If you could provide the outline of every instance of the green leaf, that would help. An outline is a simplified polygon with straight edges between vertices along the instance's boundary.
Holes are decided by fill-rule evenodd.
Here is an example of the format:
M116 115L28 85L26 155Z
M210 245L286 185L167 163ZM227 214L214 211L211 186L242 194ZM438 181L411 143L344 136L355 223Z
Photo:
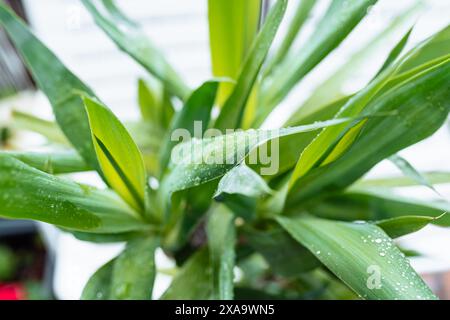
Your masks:
M281 140L279 146L280 154L284 155L279 160L279 174L282 174L289 170L294 168L304 150L317 136L319 132L313 131L315 132L306 133L301 135L291 136ZM339 100L318 110L310 115L298 120L289 121L287 126L297 126L315 122L318 121L325 121L329 119L333 119L337 113L348 100L346 97L345 99Z
M115 260L112 272L110 298L122 300L151 300L156 270L155 269L154 255L158 242L154 237L145 238L132 240L128 243L126 248Z
M365 299L394 299L409 300L438 299L411 267L408 261L387 235L377 226L366 223L349 223L325 220L309 217L305 217L292 219L279 217L277 221L300 243L306 247L329 269L360 296Z
M408 176L391 176L393 177L380 178L364 179L359 181L355 183L355 186L366 187L403 187L414 186L418 185L418 181ZM421 174L427 181L433 185L440 184L446 184L450 183L450 172L426 172Z
M309 97L289 119L288 125L296 125L297 122L320 110L334 102L341 100L347 96L344 89L345 84L350 80L358 76L361 68L365 68L367 64L371 62L374 56L379 53L380 49L399 27L403 25L406 19L410 17L411 13L416 11L417 7L416 5L399 15L388 25L364 46L349 57L347 62L340 66L330 77L320 84L317 87ZM362 88L365 84L361 83ZM268 115L263 115L264 118Z
M156 80L152 81L146 81L142 79L138 79L138 102L142 118L146 121L150 121L154 123L159 123L160 119L158 110L161 103L161 91L162 89L158 83L156 83Z
M129 55L149 72L161 81L168 90L174 95L183 100L188 96L190 90L183 81L166 60L164 56L150 41L138 25L123 15L115 5L112 0L82 0L83 4L93 17L97 25L115 42L118 47Z
M392 50L377 75L381 74L382 72L392 65L401 54L403 51L409 39L414 28L414 26L408 30L408 31L402 38L399 42Z
M81 98L73 92L84 92L90 96L94 96L93 92L62 64L59 60L42 42L38 40L18 17L9 9L4 4L0 4L0 23L5 29L21 55L39 87L49 99L58 123L66 136L85 160L90 167L95 168L99 171L99 166L95 154L94 148L90 138L90 131L87 116Z
M220 179L217 189L213 197L215 200L224 204L236 215L246 220L252 220L255 216L258 201L265 196L273 194L273 192L261 176L248 167L247 167L244 162L232 169Z
M435 60L441 57L448 56L450 51L450 24L442 30L424 41L420 44L413 50L406 55L407 59L403 62L398 72L400 74L417 68L422 65L426 64L430 61Z
M69 143L67 139L61 130L55 122L42 119L35 116L31 114L13 110L11 113L11 125L14 129L32 131L41 134L49 140L53 142L65 145Z
M236 234L234 222L234 215L223 206L218 206L211 213L207 225L208 244L212 269L213 285L212 298L222 300L233 300L233 286L235 259L235 254Z
M231 134L200 140L196 139L177 145L172 152L171 163L169 167L171 170L162 183L161 190L170 197L172 193L194 187L221 177L244 160L245 156L252 150L268 141L293 135L317 130L329 126L336 125L350 121L347 119L337 119L332 121L318 122L314 124L276 130L258 130L238 131Z
M135 218L136 213L113 193L106 190L98 190L91 187L78 184L71 181L53 176L33 168L16 159L1 153L0 161L0 216L17 219L31 219L49 223L71 230L100 233L117 233L144 230L148 228L143 222Z
M260 70L277 32L279 26L284 15L287 5L287 0L278 0L270 11L264 24L261 30L258 34L249 52L240 72L235 88L225 103L219 116L216 121L214 127L220 130L239 128L242 122L246 105L255 83Z
M305 149L300 158L292 178L290 186L294 185L294 182L313 168L331 162L341 155L354 141L360 131L361 127L349 128L342 125L323 130L315 140ZM427 67L426 71L420 69L407 74L406 77L401 76L395 77L399 70L411 60L415 60L415 53L420 51L421 45L412 50L401 60L389 68L368 85L368 86L352 97L348 101L335 117L353 117L362 112L368 105L376 103L376 98L381 96L397 85L403 84L407 81L424 74L439 65L442 61L438 60L433 64ZM430 38L423 46L426 47L432 47L434 43L439 40L439 34Z
M293 174L290 191L287 201L287 207L292 207L315 195L342 189L353 183L380 161L413 144L433 134L443 123L447 117L450 107L450 93L448 89L449 81L450 63L449 59L396 88L386 93L371 103L365 113L369 114L394 111L395 115L384 117L375 117L368 119L363 128L353 140L350 148L346 147L344 151L323 166L317 166L304 176L300 177L304 170L299 161L298 165L299 172ZM315 149L323 155L323 148L329 148L329 142L324 145L316 143L319 139L315 139ZM317 159L316 155L310 148L310 155ZM320 145L322 149L317 149Z
M155 275L154 253L158 243L154 238L149 237L131 240L121 254L103 266L90 278L83 291L81 298L83 300L151 300Z
M215 199L220 198L222 194L238 194L253 198L257 198L261 197L265 195L270 195L272 191L265 181L255 172L243 163L242 163L231 170L221 178L218 187L214 196Z
M52 152L46 153L24 152L6 152L0 151L0 155L4 154L19 160L28 165L46 173L55 174L61 174L79 172L87 171L91 170L80 156L74 151Z
M157 79L150 78L146 80L139 79L138 84L138 103L144 123L151 124L151 129L158 134L153 137L160 142L163 137L165 132L169 127L175 112L174 107L172 103L170 94L167 91Z
M385 231L388 236L392 238L397 238L421 230L429 224L440 218L440 217L435 218L431 217L423 216L403 216L401 217L393 218L376 222L376 225Z
M292 90L295 85L315 67L332 51L340 44L364 17L367 13L369 8L378 1L376 0L361 0L351 1L333 0L328 10L304 47L300 48L298 52L293 52L276 71L263 87L263 94L261 104L266 115Z
M291 21L290 21L286 35L284 37L280 46L266 68L265 73L266 76L271 73L272 69L278 65L285 58L289 51L292 45L298 36L304 24L308 20L309 16L317 1L313 0L301 0L296 9L295 14Z
M196 252L183 266L177 273L170 286L160 298L164 300L202 300L211 299L212 295L212 271L210 261L209 251L205 248Z
M420 185L426 186L427 187L436 192L438 192L436 190L431 183L406 160L398 155L394 155L389 158L389 159L392 163L398 167L404 174L404 175L409 177Z
M100 166L108 184L112 186L123 199L139 212L145 211L146 177L146 173L142 156L138 148L130 135L123 125L109 109L100 103L88 97L83 98L88 113L90 126L92 131L92 137Z
M449 203L443 200L435 200L423 201L409 197L405 197L400 195L393 190L382 188L366 188L354 186L348 191L340 195L335 195L322 200L321 202L313 205L308 208L309 211L322 217L349 221L360 220L370 220L375 221L407 216L425 216L433 218L432 223L438 225L446 227L450 227L450 217L447 215L440 217L445 212L450 212L450 207Z
M114 243L127 242L131 240L137 238L142 237L146 234L142 232L129 232L110 234L102 234L82 232L66 230L63 230L70 232L73 236L79 240L94 243Z
M204 220L205 214L209 209L212 203L212 198L217 185L218 181L212 181L181 192L174 197L176 200L172 201L178 203L173 206L182 210L171 209L171 216L168 220L167 224L171 230L170 235L166 237L164 245L165 247L174 248L175 251L186 245L199 226ZM155 197L161 197L158 193ZM181 206L177 205L181 202Z
M210 49L213 75L217 77L225 77L236 80L244 60L247 55L257 33L260 20L260 15L262 6L261 0L249 0L245 1L237 0L208 0L208 11L209 31ZM229 83L221 83L217 101L219 106L222 106L233 90L235 84Z
M245 238L253 248L263 256L270 266L273 271L281 276L291 278L312 270L320 265L320 262L304 247L297 242L285 231L280 227L262 231L250 229L245 229L244 234Z
M191 137L199 134L203 137L203 133L208 129L208 125L210 121L211 113L212 108L213 108L219 83L218 81L214 80L206 82L193 92L187 100L183 108L176 114L168 132L170 134L166 138L166 142L163 148L161 159L161 167L165 168L168 163L172 149L179 141L172 141L173 136L178 129L185 129L184 132L188 133ZM195 127L196 124L201 126L202 130L200 132L196 132Z
M107 263L95 272L91 277L87 283L84 288L81 296L81 300L108 300L110 295L111 287L111 279L113 271L113 267L115 262L115 258Z
M325 163L330 162L336 158L352 144L359 133L364 121L356 125L342 124L333 128L325 129L308 145L302 153L293 172L289 186L291 189L297 181L312 169ZM356 116L362 112L364 108L370 101L384 86L395 70L388 70L356 95L350 98L344 106L339 111L335 116L338 117Z
M279 141L279 148L280 152L283 156L279 158L279 168L277 176L281 175L294 168L300 156L306 147L317 137L318 133L317 131L313 131L300 135L294 135L284 138ZM325 121L334 118L337 113L349 98L340 100L325 107L298 121L289 122L287 126L294 127L304 125L310 123ZM259 165L257 166L251 165L250 167L256 171L259 171Z

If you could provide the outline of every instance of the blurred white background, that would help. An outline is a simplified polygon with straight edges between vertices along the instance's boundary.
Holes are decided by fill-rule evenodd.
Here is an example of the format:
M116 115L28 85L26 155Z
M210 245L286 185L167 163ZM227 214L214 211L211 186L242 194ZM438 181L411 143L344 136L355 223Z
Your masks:
M78 0L24 0L32 26L38 35L70 68L93 88L105 103L109 105L117 115L125 119L132 119L137 116L136 91L137 78L146 75L145 71L118 50L112 42L96 27L88 14ZM152 40L168 55L169 59L193 88L211 76L210 69L206 0L123 0L117 1L127 14L141 23ZM370 13L368 17L333 54L302 82L266 123L267 128L277 126L303 101L308 97L308 93L339 66L347 61L353 52L371 43L372 37L390 22L400 11L413 5L416 0L380 0ZM121 249L121 245L93 245L75 240L72 236L58 233L49 228L47 233L56 253L55 291L60 299L78 299L85 283L94 270L113 256ZM450 0L423 0L424 5L420 15L415 15L394 33L366 65L360 68L345 86L350 91L356 89L370 79L380 66L390 50L416 19L416 27L411 39L410 46L432 34L449 23ZM421 272L437 271L450 269L450 231L433 227L401 240L403 246L425 252L426 257L413 260L414 266ZM432 138L404 151L402 155L420 170L450 170L450 139L448 127L445 127ZM311 22L305 29L296 45L301 45L313 28L313 23L323 14L327 1L314 10ZM44 97L37 97L32 99L35 111L44 116L52 116ZM370 175L385 175L399 172L388 162L379 165ZM160 275L155 286L155 296L159 295L167 286L169 279ZM422 189L418 190L410 189L408 193L423 197L434 197L432 193ZM299 0L290 0L286 21L290 17ZM159 264L171 265L160 253ZM450 198L450 190L441 189L441 193ZM80 176L92 183L91 177ZM281 29L281 34L285 27L285 23Z

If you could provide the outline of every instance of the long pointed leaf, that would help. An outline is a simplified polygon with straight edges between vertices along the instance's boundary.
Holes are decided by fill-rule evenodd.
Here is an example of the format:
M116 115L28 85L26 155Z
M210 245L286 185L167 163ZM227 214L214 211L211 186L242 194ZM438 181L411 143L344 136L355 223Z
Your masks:
M402 299L409 300L438 299L411 267L408 261L387 235L379 228L374 225L365 223L346 223L307 217L292 219L279 217L278 221L293 237L312 252L316 257L353 290L364 299Z
M318 86L311 95L298 109L291 117L287 125L292 125L310 115L320 110L325 106L333 102L343 98L348 95L344 91L344 85L351 79L358 76L361 69L371 62L373 57L398 28L403 25L406 19L410 17L411 13L416 11L416 5L398 16L380 32L365 46L364 46L349 57L347 62L341 66L327 79ZM366 85L363 82L361 86Z
M141 213L145 210L145 199L147 179L143 159L141 153L126 129L110 110L103 105L96 101L87 97L83 97L88 114L90 126L92 131L92 139L94 143L97 157L107 182L114 188L123 199Z
M404 175L409 177L415 181L419 184L427 187L436 192L436 190L433 186L427 179L425 176L424 176L411 165L407 160L403 158L398 155L394 155L389 158L389 160L396 165L404 174Z
M271 140L286 137L292 135L313 131L329 126L337 125L350 120L348 119L337 119L332 121L318 122L313 124L278 130L257 130L239 131L235 133L201 140L197 139L177 145L172 152L171 162L170 166L171 170L163 181L162 187L168 196L177 191L188 189L218 178L222 176L242 161L247 155L251 151L257 147Z
M450 108L449 97L450 93L448 89L449 83L448 73L450 69L450 60L442 63L376 100L367 112L384 112L395 111L396 115L369 119L365 125L363 130L355 142L339 157L335 161L316 168L300 179L298 175L293 176L290 192L287 200L288 206L292 206L312 197L316 194L343 188L354 182L380 161L405 148L431 135L440 127L447 117Z
M104 265L95 272L90 278L84 288L81 296L81 300L108 300L110 295L111 285L111 279L115 260L113 259Z
M184 106L176 115L170 127L169 133L162 151L161 162L161 167L165 168L168 164L172 148L179 142L175 141L172 141L172 135L179 129L185 129L192 137L196 134L203 134L208 128L211 116L211 112L214 105L219 82L214 80L203 83L198 89L194 90L186 102ZM195 125L200 125L202 130L199 132L195 132Z
M174 278L169 288L168 288L160 299L167 300L200 300L211 299L212 293L212 273L209 254L207 249L205 248L195 253L183 266L178 272Z
M80 80L60 62L58 58L39 40L35 37L24 23L9 9L4 4L0 4L0 23L5 29L23 58L27 66L31 72L39 87L46 95L50 101L57 121L66 136L90 166L99 170L99 166L95 154L94 147L91 141L88 120L82 101L78 95L74 94L75 91L82 92L94 97L94 93Z
M4 154L0 156L0 216L17 219L31 219L49 223L72 230L100 233L116 233L132 231L146 230L147 226L141 221L134 217L136 213L116 196L112 192L99 190L50 175L26 165L18 160Z
M87 171L91 170L80 156L74 151L44 153L24 152L0 152L0 154L5 154L21 161L26 164L39 170L45 172L52 174L61 174L79 172Z
M354 28L364 17L367 13L369 8L377 2L377 0L359 0L351 1L333 0L327 12L320 22L314 33L311 36L310 40L306 42L306 46L291 55L291 58L287 58L274 74L267 84L264 85L262 100L262 107L267 114L291 91L293 87L345 39Z
M355 186L368 187L399 187L418 186L417 180L407 176L391 176L393 177L365 179L356 182ZM439 172L426 172L421 175L430 183L434 185L439 184L446 184L450 183L450 172Z
M300 0L293 18L289 25L288 30L280 46L266 68L265 73L266 76L271 73L272 69L285 58L291 47L301 30L303 26L307 20L312 10L317 2L316 0Z
M249 0L245 1L237 0L208 0L208 11L209 33L210 47L212 67L212 72L215 77L226 77L232 79L236 79L257 33L261 14L262 0ZM221 83L217 101L218 106L222 106L233 90L235 84L229 83Z
M207 228L208 243L213 276L213 299L226 300L233 300L233 286L235 259L235 252L236 232L234 222L234 217L232 213L228 211L225 207L219 205L211 214L208 221Z
M400 56L408 41L414 28L414 26L408 30L408 31L400 40L398 44L393 48L388 57L381 68L377 75L381 74L381 73L394 63L395 60Z
M261 30L257 36L244 63L235 87L231 95L226 102L214 126L221 130L239 128L243 119L246 104L253 88L259 72L277 32L279 26L284 15L287 5L287 0L278 0L271 10Z
M424 201L410 197L402 196L390 189L381 188L377 187L376 189L359 187L353 187L347 192L324 199L319 203L311 206L309 210L316 215L327 218L349 221L360 220L370 220L374 221L385 220L407 216L423 216L433 218L431 223L445 227L450 227L450 218L448 215L440 216L446 212L450 212L450 207L449 203L443 200L434 200Z
M376 222L376 225L385 231L388 236L392 238L397 238L408 234L413 233L422 229L434 221L439 219L440 217L435 218L431 217L423 216L404 216L402 217L388 219Z
M162 53L157 49L153 45L138 25L131 21L121 13L112 0L82 0L83 4L92 15L97 24L117 45L122 50L128 54L148 71L161 81L170 92L183 100L189 95L189 89L169 64Z
M133 240L128 243L126 248L115 260L111 277L111 286L110 299L130 300L151 300L156 270L155 269L154 254L158 243L156 239L150 237L146 238Z
M238 194L243 195L248 197L257 198L262 196L271 194L272 191L265 181L255 172L244 164L242 164L237 166L223 176L219 183L218 187L214 196L216 199L223 194Z

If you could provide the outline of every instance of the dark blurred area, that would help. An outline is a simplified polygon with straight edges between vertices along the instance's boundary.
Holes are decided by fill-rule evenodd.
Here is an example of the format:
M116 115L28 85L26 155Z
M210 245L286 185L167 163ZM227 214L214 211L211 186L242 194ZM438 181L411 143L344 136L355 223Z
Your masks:
M2 220L0 223L0 300L16 300L47 299L51 298L51 292L52 264L42 241L34 225L30 223Z

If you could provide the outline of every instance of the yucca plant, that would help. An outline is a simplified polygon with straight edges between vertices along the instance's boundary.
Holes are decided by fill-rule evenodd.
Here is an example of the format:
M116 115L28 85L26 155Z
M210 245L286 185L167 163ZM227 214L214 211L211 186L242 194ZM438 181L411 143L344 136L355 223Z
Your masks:
M36 220L50 223L82 240L94 242L127 242L124 251L97 271L88 282L82 295L82 299L151 299L156 271L154 253L158 247L177 262L173 280L162 299L240 299L244 298L335 299L433 299L437 298L410 265L408 259L393 239L416 231L431 223L450 227L450 217L444 214L450 207L446 201L422 201L393 195L392 188L416 185L432 188L434 183L450 183L450 174L443 172L421 174L396 153L430 136L444 124L450 109L450 26L405 52L412 29L400 40L371 81L350 96L343 93L342 82L356 73L368 55L409 13L405 12L320 86L297 110L279 130L260 129L263 123L294 87L336 48L365 17L377 0L333 0L307 41L298 48L293 44L318 0L301 0L279 46L270 49L287 7L287 0L277 0L267 11L260 0L208 0L211 50L214 77L194 89L190 88L134 22L124 15L111 0L82 0L98 26L126 53L150 73L151 78L139 81L139 105L143 119L134 123L122 123L91 89L66 68L5 5L0 4L0 22L20 53L39 87L47 96L53 108L56 124L18 112L13 113L12 128L33 130L46 136L55 146L55 152L39 153L6 150L0 154L0 215L7 218ZM389 159L401 169L402 176L383 179L363 179L366 173L383 159ZM96 171L108 187L98 189L77 183L59 175L82 171ZM174 108L175 99L183 103L181 109ZM188 140L178 141L185 136L195 136Z

